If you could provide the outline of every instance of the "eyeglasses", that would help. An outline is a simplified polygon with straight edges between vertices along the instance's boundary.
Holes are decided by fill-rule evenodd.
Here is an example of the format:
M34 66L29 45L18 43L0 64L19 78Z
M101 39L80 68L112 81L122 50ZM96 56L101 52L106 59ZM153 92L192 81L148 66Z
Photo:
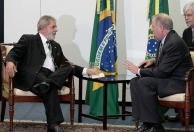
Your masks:
M190 17L194 15L194 14L186 14L182 15L186 18L186 17Z

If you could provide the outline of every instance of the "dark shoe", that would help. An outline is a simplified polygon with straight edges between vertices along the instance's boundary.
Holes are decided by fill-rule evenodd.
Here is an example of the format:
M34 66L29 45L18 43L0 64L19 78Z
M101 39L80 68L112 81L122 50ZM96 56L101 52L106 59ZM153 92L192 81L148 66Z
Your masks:
M165 120L168 120L169 116L165 114L164 117Z
M135 130L131 130L127 132L145 132L151 128L146 126L147 125L142 125L139 129Z
M192 110L190 113L190 125L194 124L194 112Z
M47 93L50 89L50 84L49 84L45 82L42 82L33 86L38 92L43 94Z
M169 122L179 122L179 119L178 114L175 116L169 116L168 119Z
M161 123L164 123L166 120L168 120L168 115L165 114L165 115L163 115L163 117L161 117ZM161 115L160 115L161 116Z
M161 128L157 129L153 127L152 126L148 132L165 132L164 128Z
M47 132L65 132L58 126L60 125L57 125L52 128L49 128L48 127Z

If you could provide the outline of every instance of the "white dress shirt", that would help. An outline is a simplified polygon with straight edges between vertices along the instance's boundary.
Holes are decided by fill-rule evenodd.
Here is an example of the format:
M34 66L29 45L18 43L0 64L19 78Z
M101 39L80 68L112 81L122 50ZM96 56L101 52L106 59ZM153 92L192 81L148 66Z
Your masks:
M40 33L39 32L42 41L46 56L46 58L44 62L42 67L44 67L54 72L55 71L55 67L53 62L52 59L51 55L46 42L48 40ZM84 68L82 72L82 75L86 75L87 73L86 72L87 68Z
M55 66L52 60L52 58L49 50L46 42L48 40L40 33L39 32L42 41L46 56L46 58L44 62L42 67L44 67L54 72L55 70Z

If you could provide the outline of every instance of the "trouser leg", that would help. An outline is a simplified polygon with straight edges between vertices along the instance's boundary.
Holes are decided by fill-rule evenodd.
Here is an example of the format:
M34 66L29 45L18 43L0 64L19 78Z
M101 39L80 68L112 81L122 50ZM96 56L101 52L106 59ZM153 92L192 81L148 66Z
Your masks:
M56 88L52 88L51 91L43 95L43 103L45 107L47 120L48 125L50 126L51 124L58 123L58 124L64 121L64 120L60 104L58 96L58 90Z
M46 93L42 94L43 93L38 93L34 92L34 88L30 88L32 89L30 91L41 97L43 99L43 103L45 108L46 118L47 116L47 123L49 127L51 124L58 123L58 124L64 121L63 115L62 112L60 105L59 99L58 96L58 89L54 87L52 87L50 91Z
M141 108L139 107L140 101L141 101L139 96L140 96L137 83L139 79L139 77L138 77L131 79L130 84L131 99L132 103L132 117L135 118L140 118L139 113L140 113L139 109Z
M135 94L130 96L132 96L132 113L134 114L134 118L140 118L140 120L144 122L159 123L161 122L158 112L158 106L157 102L158 94L158 79L153 77L143 77L139 78L133 79L135 80L130 83L132 83L130 89L131 87L131 94Z
M33 87L29 90L39 96L43 99L43 103L45 107L45 110L47 119L47 123L49 126L54 123L58 123L58 124L64 121L64 120L58 97L58 89L61 89L65 81L69 76L73 74L73 70L71 66L65 66L61 67L57 70L55 72L51 72L48 70L44 68L39 72L36 79L34 83L34 85L44 81L54 83L50 85L50 89L45 93L41 93L35 88Z
M46 80L47 82L51 82L56 85L58 89L61 89L64 84L65 80L70 76L73 74L73 68L70 66L65 66L61 67L54 72L53 72L50 74L49 75Z

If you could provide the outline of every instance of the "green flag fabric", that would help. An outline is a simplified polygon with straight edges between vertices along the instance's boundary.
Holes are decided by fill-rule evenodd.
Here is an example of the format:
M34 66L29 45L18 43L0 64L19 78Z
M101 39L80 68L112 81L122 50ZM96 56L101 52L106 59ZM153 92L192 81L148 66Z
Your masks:
M91 47L90 56L90 62L95 62L95 67L96 69L101 71L102 72L106 75L116 75L118 72L117 49L116 38L115 19L113 7L113 0L97 0L97 3L95 13L94 23L93 30ZM88 80L87 84L86 97L85 102L90 106L90 110L89 114L95 116L102 116L103 114L103 85L100 83L93 82ZM118 84L108 84L107 93L108 93L107 98L107 115L110 115L119 114L118 93Z
M164 13L169 14L168 1L169 0L148 0L148 8L147 17L149 20L148 38L147 49L146 55L145 59L149 59L157 57L156 56L157 49L158 43L156 39L154 39L154 37L152 30L151 32L152 24L152 16L159 13ZM166 120L164 119L164 115L168 110L168 108L162 107L158 107L158 111L160 115L162 121Z

